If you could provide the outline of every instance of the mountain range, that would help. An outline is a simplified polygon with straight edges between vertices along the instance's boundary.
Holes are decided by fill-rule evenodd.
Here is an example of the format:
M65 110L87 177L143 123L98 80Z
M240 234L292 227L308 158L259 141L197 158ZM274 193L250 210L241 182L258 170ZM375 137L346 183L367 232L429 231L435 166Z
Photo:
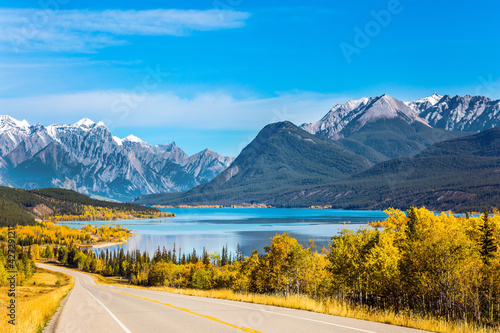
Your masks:
M374 207L372 203L358 199L333 200L329 195L320 195L308 191L320 187L345 198L360 188L360 193L370 190L358 179L383 187L382 183L376 181L378 169L386 170L385 178L390 184L402 182L391 180L407 173L403 167L407 161L423 160L422 154L440 143L466 138L464 142L474 139L473 134L500 125L500 103L483 96L454 96L435 94L412 102L404 102L387 95L359 99L335 106L320 120L298 126L285 122L267 125L236 159L222 156L207 149L190 157L174 144L152 145L132 135L122 139L112 135L104 123L83 119L72 125L31 125L8 116L0 116L0 185L30 189L48 187L68 188L98 198L126 201L139 197L135 202L146 204L238 204L261 203L298 206L334 203L340 207ZM444 166L440 170L449 170L451 177L460 170L445 167L446 158L433 156ZM425 168L419 163L411 165L412 174L424 173ZM345 187L347 180L358 187L354 188Z
M451 97L435 95L412 102L403 102L386 95L352 101L334 107L318 122L297 126L288 122L267 125L241 153L229 168L211 181L183 193L146 196L133 200L143 204L195 205L206 204L264 204L287 207L300 207L314 205L330 205L340 208L363 208L378 209L393 206L405 208L410 204L423 204L435 209L471 209L475 205L494 204L498 198L497 190L500 183L498 152L494 149L487 153L478 148L492 142L495 149L500 133L496 128L499 121L499 102L480 96Z
M469 96L461 97L441 96L435 93L431 96L412 102L403 102L386 95L369 98L363 98L335 106L320 120L314 123L300 125L303 129L311 133L332 139L339 145L367 157L374 163L404 156L412 156L434 143L486 129L495 127L500 125L500 101L493 101L486 97L480 96L473 97Z
M190 157L173 142L163 145L151 145L132 135L122 139L112 135L103 122L96 123L86 118L70 125L52 125L45 127L41 124L31 125L26 120L20 121L8 116L0 116L0 185L29 189L48 187L57 187L71 189L89 195L122 201L127 201L137 196L146 194L176 191L184 191L211 180L230 165L234 158L222 156L207 149Z
M369 98L364 97L358 100L352 100L344 104L339 104L334 107L320 120L314 123L301 125L305 130L311 133L324 135L330 138L341 138L345 132L355 131L372 122L379 119L402 119L409 124L419 123L429 127L451 131L477 132L486 129L500 126L500 100L493 100L484 96L444 96L434 93L433 95L410 102L404 102L387 95Z

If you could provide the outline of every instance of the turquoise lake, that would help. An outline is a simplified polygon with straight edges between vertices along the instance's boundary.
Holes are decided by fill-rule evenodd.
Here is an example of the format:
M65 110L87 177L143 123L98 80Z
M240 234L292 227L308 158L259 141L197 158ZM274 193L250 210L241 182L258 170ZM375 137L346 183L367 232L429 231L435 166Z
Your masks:
M327 246L331 238L344 228L354 229L366 226L367 222L385 219L387 215L382 211L352 211L329 209L290 209L268 208L177 208L175 209L162 209L162 211L175 213L178 217L165 219L139 219L135 220L80 222L63 223L75 228L80 228L84 225L91 224L95 226L108 225L120 225L133 231L134 235L126 244L109 247L110 251L123 247L124 251L138 249L153 254L158 247L172 249L175 243L176 249L185 253L192 252L193 247L200 255L204 246L209 253L216 251L221 252L222 247L227 245L230 252L235 253L239 243L245 255L250 255L253 249L264 253L263 247L271 242L269 237L286 232L303 244L307 246L309 239L314 239L319 250L322 246Z

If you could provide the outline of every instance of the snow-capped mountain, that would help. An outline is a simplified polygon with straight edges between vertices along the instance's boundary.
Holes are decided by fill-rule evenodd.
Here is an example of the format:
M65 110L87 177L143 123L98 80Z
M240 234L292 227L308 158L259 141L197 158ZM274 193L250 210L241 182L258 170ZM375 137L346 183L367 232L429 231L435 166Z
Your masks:
M20 121L8 116L0 115L0 157L8 153L14 149L25 138L31 134L31 129L29 124L26 120Z
M25 120L20 121L8 116L0 116L0 184L24 188L57 187L70 188L86 194L122 200L128 200L139 195L166 192L184 191L212 179L229 166L234 158L219 155L206 150L190 157L173 143L163 145L151 145L132 135L123 139L113 136L103 122L96 123L87 118L70 125L52 125L45 127L40 124L30 126Z
M435 143L500 125L500 101L493 101L486 97L480 96L473 97L469 96L459 97L444 96L434 93L433 95L410 102L404 102L386 95L349 101L348 103L336 105L319 121L301 126L305 131L335 140L337 144L349 150L366 157L373 163L404 156L413 156L425 148Z
M334 107L320 120L314 123L304 124L300 127L313 134L318 134L335 139L342 137L342 132L349 127L354 127L359 130L368 123L383 119L400 118L409 124L419 122L433 128L453 131L476 132L495 127L500 126L500 100L493 100L484 96L472 96L468 95L461 97L447 95L443 96L435 93L430 96L411 102L402 102L387 95L369 98L364 97L358 100L352 100L344 104L339 104Z
M426 121L420 118L414 108L403 102L386 95L368 98L364 97L358 100L352 100L344 104L339 104L334 107L320 120L314 123L304 124L300 127L312 134L319 134L334 139L344 137L343 132L348 130L351 132L358 131L367 124L380 120L389 119L400 119L408 124L412 124L416 122L427 125Z
M437 104L444 97L436 93L435 93L430 96L423 98L417 100L412 102L404 102L417 113L419 114L429 108Z
M352 112L366 105L371 99L364 97L358 100L351 100L344 104L338 104L331 109L321 120L314 123L304 124L301 127L308 132L312 134L322 133L325 136L332 138L338 138L338 133L340 133L344 127L350 123L354 119L357 112Z
M473 96L467 95L462 97L446 95L442 97L439 101L428 107L420 110L422 111L418 114L427 121L429 125L435 128L440 128L448 130L476 132L500 126L500 100L493 100L484 96Z

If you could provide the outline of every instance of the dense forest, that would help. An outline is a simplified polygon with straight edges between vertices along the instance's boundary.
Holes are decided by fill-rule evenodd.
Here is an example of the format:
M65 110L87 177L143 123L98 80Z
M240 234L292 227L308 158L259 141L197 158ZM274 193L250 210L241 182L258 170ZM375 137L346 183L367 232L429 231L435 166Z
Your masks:
M69 190L52 188L32 190L26 190L4 187L0 187L0 226L17 225L35 225L35 219L52 221L75 220L109 220L139 218L146 218L169 217L174 215L169 213L163 213L157 208L141 206L128 203L120 203L96 200L82 194Z
M274 236L262 255L255 251L245 258L239 250L233 255L224 247L221 253L182 253L174 248L169 250L159 248L152 257L139 251L127 252L115 252L103 251L99 257L89 250L81 250L74 246L47 247L39 252L41 257L56 258L61 262L89 272L126 277L132 284L148 286L168 286L176 288L215 289L230 289L237 292L286 295L299 294L320 300L333 299L345 303L398 312L407 311L424 316L431 315L453 321L472 322L498 327L500 319L500 258L498 241L500 237L500 214L496 210L490 215L487 211L480 216L458 216L444 213L437 215L423 208L411 208L407 212L391 209L386 211L389 217L385 221L373 223L371 227L354 231L345 230L333 237L330 247L316 251L312 240L306 248L286 233Z
M40 245L63 245L68 247L77 246L89 246L101 241L108 242L124 242L131 236L131 232L125 228L123 228L119 225L113 226L106 226L96 227L88 225L80 229L75 229L68 226L60 225L56 225L51 222L43 222L33 226L17 226L13 229L16 234L16 244L25 247L32 247L37 251ZM0 227L0 243L8 241L8 227Z

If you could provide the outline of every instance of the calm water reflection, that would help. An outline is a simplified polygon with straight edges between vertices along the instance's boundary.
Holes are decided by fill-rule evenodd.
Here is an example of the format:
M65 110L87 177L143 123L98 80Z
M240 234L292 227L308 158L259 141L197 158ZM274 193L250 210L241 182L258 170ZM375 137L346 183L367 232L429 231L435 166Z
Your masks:
M307 245L309 239L314 238L318 248L328 245L330 238L344 228L353 229L365 226L367 222L385 219L386 215L383 211L357 211L302 209L256 209L248 208L226 209L190 209L161 209L177 214L176 218L149 220L129 220L113 222L91 222L96 226L118 224L133 231L135 236L131 238L127 244L122 245L125 251L138 249L152 254L159 246L172 249L174 245L183 252L191 252L194 248L200 254L204 246L208 252L220 251L226 244L231 252L235 253L238 243L246 256L256 249L263 254L263 247L270 243L269 238L278 233L287 232L302 244ZM84 223L67 223L72 227L80 228ZM119 245L110 248L110 250L119 249Z

